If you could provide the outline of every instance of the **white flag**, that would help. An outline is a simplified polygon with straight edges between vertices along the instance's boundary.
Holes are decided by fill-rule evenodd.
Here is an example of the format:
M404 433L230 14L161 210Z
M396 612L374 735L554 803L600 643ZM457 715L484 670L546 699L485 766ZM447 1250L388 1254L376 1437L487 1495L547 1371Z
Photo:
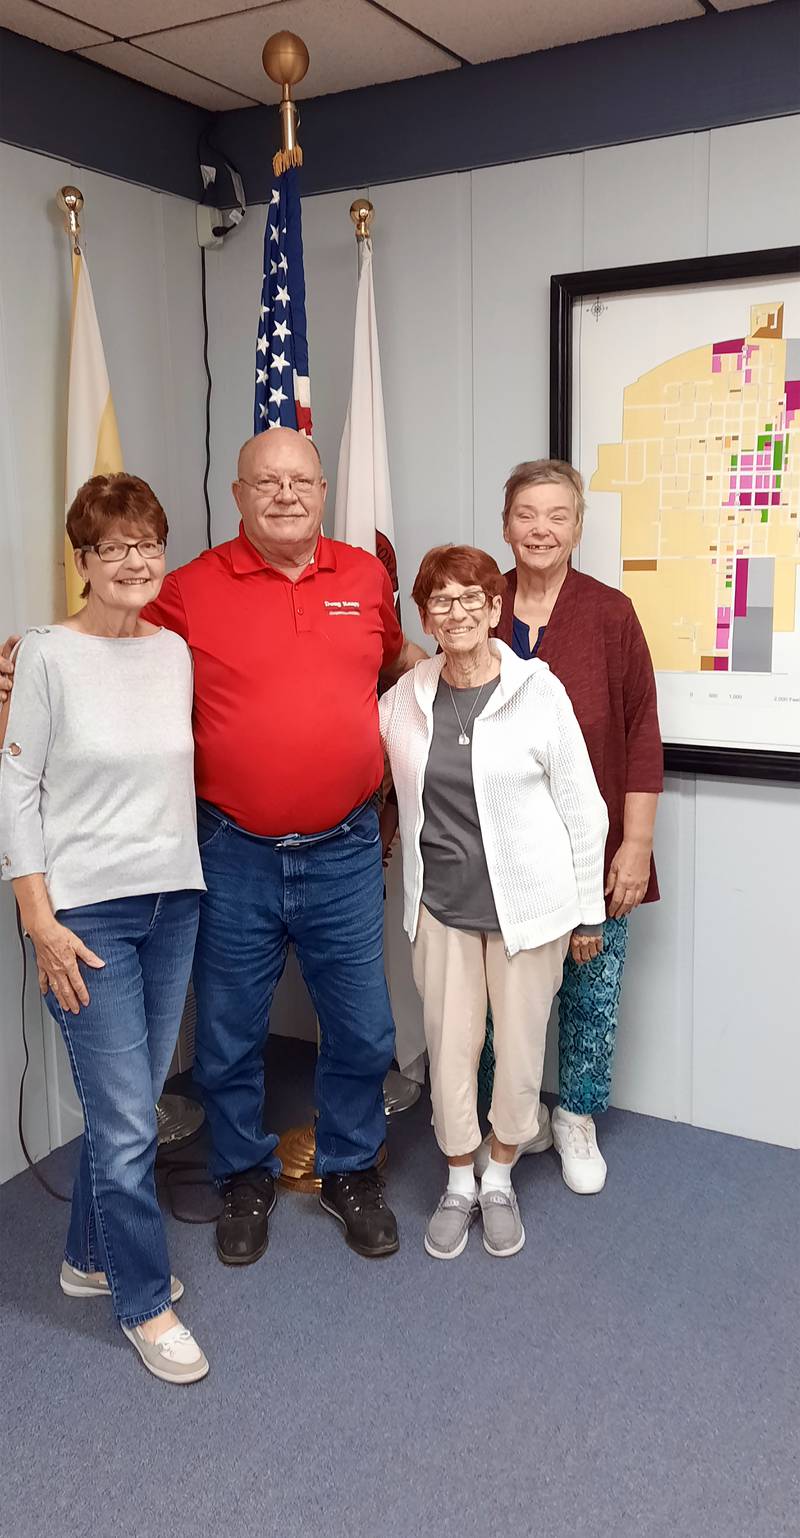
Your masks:
M394 546L393 517L372 267L372 245L370 240L359 241L359 274L356 308L351 392L341 443L338 468L334 528L334 538L376 553L376 533L381 533Z
M81 484L95 475L116 473L124 469L116 418L88 269L82 252L74 250L72 259L73 273L73 293L69 376L65 500L67 512ZM78 576L69 539L65 535L65 573L68 613L73 614L81 605L83 579Z

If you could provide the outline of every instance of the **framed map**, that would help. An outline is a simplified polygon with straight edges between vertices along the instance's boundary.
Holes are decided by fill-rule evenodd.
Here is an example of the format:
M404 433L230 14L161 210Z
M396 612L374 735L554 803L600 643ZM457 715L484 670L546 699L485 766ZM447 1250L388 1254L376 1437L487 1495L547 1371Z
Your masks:
M551 279L551 453L579 467L587 485L587 516L576 565L630 595L647 636L656 672L667 768L800 781L800 246L754 253L557 276Z

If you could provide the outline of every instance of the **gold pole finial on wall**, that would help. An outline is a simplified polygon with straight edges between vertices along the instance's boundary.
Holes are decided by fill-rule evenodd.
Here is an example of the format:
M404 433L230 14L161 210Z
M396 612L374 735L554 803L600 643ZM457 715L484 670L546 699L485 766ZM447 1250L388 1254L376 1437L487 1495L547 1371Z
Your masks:
M273 157L273 166L276 176L292 166L303 165L303 154L296 137L298 118L298 109L291 96L291 88L299 83L305 76L309 67L309 55L307 47L300 37L288 31L280 31L269 38L265 44L262 53L262 65L267 76L282 88L282 97L279 107L282 136L282 149Z
M65 227L73 244L73 250L76 255L80 254L80 214L84 206L84 199L82 193L77 187L66 185L59 190L57 201L59 207L65 215Z
M374 214L374 205L367 199L355 199L351 205L350 210L350 216L355 226L355 236L358 241L371 239L371 224Z

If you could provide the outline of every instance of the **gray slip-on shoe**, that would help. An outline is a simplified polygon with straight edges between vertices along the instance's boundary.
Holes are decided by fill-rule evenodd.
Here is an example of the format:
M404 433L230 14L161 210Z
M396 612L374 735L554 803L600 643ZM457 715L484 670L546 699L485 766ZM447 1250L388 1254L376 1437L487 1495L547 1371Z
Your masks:
M59 1280L61 1289L67 1296L83 1298L98 1296L110 1296L110 1288L104 1273L98 1273L94 1276L83 1273L72 1266L68 1261L63 1260ZM184 1285L174 1274L171 1278L170 1300L173 1305L184 1295Z
M553 1146L553 1137L549 1110L546 1104L540 1101L537 1131L533 1138L519 1146L512 1162L512 1168L523 1155L540 1153L546 1151ZM474 1161L476 1176L480 1179L484 1173L490 1157L492 1133L490 1132L477 1150Z
M483 1221L483 1244L487 1252L494 1257L503 1258L516 1254L525 1244L525 1233L521 1220L516 1195L512 1189L506 1190L491 1189L480 1193L479 1198Z
M156 1377L164 1381L182 1384L189 1384L204 1378L209 1370L209 1363L189 1330L178 1324L168 1329L154 1342L147 1341L139 1327L120 1327L138 1352L146 1368Z
M478 1201L446 1189L428 1223L424 1239L424 1248L430 1256L443 1260L453 1259L460 1255L466 1246L470 1228L478 1213Z

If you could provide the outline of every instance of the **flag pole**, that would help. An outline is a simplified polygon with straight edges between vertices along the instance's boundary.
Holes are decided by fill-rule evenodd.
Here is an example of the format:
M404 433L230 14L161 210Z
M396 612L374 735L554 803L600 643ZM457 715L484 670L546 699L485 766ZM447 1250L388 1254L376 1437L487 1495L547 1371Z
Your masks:
M293 167L300 167L303 162L303 152L297 140L298 110L290 92L306 75L310 61L307 47L300 37L287 30L269 36L262 50L262 67L269 78L282 89L279 110L281 129L281 148L273 158L273 170L276 177ZM282 1186L298 1193L309 1193L321 1190L321 1180L315 1173L316 1132L313 1123L288 1129L280 1138L276 1151L282 1166L280 1181Z

